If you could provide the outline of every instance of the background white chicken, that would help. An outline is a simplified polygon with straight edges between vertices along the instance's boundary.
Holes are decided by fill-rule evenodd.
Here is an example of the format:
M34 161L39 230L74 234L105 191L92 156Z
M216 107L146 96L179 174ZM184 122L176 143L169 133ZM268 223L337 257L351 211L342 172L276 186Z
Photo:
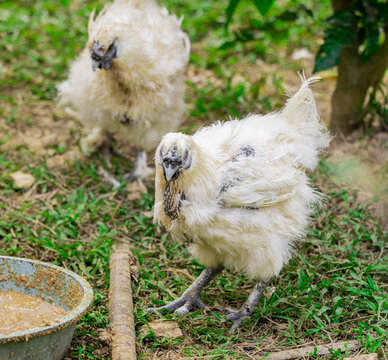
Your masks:
M267 283L272 277L277 276L284 265L290 258L295 241L303 236L312 210L312 206L320 197L311 187L306 171L311 171L317 166L320 153L329 146L330 138L325 127L320 123L313 94L308 85L318 78L303 79L301 87L295 95L290 98L282 111L264 116L250 115L244 119L215 124L201 129L192 136L172 132L164 136L156 152L155 221L164 225L175 239L188 241L191 255L207 268L179 299L160 308L152 308L147 311L174 311L183 316L195 306L205 308L200 299L201 290L224 267L241 272L257 282L251 294L240 310L229 310L228 318L234 322L232 331L240 326L242 319L252 314Z
M93 152L103 144L105 149L110 147L110 134L115 134L134 145L138 150L135 167L131 177L144 178L151 173L147 165L145 152L155 148L164 134L177 129L184 111L184 75L190 52L190 43L186 34L180 30L181 21L173 15L169 15L166 8L159 8L154 0L116 0L111 4L106 6L94 20L94 12L89 19L89 39L86 47L71 67L69 77L66 81L58 85L60 104L67 104L75 108L88 133L87 137L81 140L81 147L86 152Z

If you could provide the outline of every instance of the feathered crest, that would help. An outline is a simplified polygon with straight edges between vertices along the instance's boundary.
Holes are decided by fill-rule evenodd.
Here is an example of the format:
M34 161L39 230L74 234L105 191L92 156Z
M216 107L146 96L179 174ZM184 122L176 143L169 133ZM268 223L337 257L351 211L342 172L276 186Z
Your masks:
M88 34L90 35L93 30L94 26L101 17L106 14L107 11L111 5L112 4L106 4L102 10L96 15L96 8L94 8L89 17L88 28Z
M301 80L301 85L297 92L289 98L283 111L284 114L291 120L296 122L313 121L319 121L319 117L317 111L315 100L314 96L309 86L313 83L318 81L322 78L320 76L316 76L306 79L304 71L298 73Z
M298 70L298 74L300 78L302 83L300 89L300 90L306 87L309 87L312 83L317 82L322 80L322 77L318 75L317 76L313 76L307 79L306 78L304 70L303 69L300 73Z

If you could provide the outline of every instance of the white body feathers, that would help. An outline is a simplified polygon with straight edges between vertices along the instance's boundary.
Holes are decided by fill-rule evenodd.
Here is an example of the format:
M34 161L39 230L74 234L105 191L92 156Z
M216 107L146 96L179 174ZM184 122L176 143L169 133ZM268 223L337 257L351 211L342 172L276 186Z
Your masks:
M319 121L314 98L309 86L314 79L304 80L298 92L289 99L283 111L264 116L250 115L244 119L215 124L201 129L191 137L177 133L167 134L162 140L157 153L173 146L182 152L189 148L192 154L192 163L190 169L182 170L177 180L166 184L161 166L156 162L156 186L155 221L163 224L176 239L190 241L190 252L202 264L208 267L223 266L243 273L251 278L262 281L277 275L290 257L294 242L303 236L312 210L312 205L320 197L311 187L305 170L312 170L317 166L320 153L328 147L330 139L325 128ZM166 214L166 198L171 203L175 203L179 213L175 219Z
M94 151L104 139L105 133L115 133L138 148L146 151L156 147L161 138L166 132L175 130L179 126L184 109L184 75L189 56L190 44L187 35L180 30L181 22L164 8L159 8L154 0L116 0L111 4L106 6L94 21L92 13L89 22L89 38L88 45L71 67L68 80L58 86L60 103L69 105L75 108L88 133L82 144L85 151ZM107 46L114 39L118 46L118 57L114 59L112 68L106 71L99 69L93 72L90 52L91 44L96 40ZM128 123L122 123L124 115L129 119Z

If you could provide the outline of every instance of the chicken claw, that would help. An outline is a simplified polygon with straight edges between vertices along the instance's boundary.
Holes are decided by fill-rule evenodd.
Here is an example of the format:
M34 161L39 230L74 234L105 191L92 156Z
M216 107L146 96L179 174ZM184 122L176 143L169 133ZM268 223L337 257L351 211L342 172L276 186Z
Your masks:
M219 267L215 268L209 268L205 269L189 288L183 293L181 297L174 301L169 303L164 306L156 308L150 308L145 310L150 313L158 311L164 314L168 312L175 312L181 317L186 315L195 307L202 309L207 309L207 306L200 299L200 295L203 289L218 273L222 271L223 267Z
M157 308L150 308L145 310L148 312L153 312L158 311L164 314L174 311L181 317L186 315L196 306L201 309L207 309L207 306L199 299L200 293L187 294L189 293L184 293L180 298L164 306Z
M267 285L266 281L256 284L248 298L241 308L239 310L235 310L230 308L226 308L226 311L230 314L226 315L226 320L230 320L234 323L230 331L233 333L241 326L241 322L246 318L250 317L253 313L256 307L260 297L261 297Z

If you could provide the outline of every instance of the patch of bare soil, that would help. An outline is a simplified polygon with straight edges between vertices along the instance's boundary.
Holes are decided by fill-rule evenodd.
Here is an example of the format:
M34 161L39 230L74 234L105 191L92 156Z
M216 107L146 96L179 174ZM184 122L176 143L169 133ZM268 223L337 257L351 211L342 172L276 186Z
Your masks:
M371 210L381 217L384 228L388 229L388 133L381 132L362 137L362 132L356 132L341 142L338 141L332 145L330 157L327 159L329 166L329 170L332 180L339 185L357 191L358 200L369 205Z
M0 105L4 112L5 117L0 119L0 130L5 140L1 150L13 150L21 147L25 147L34 152L46 158L48 168L62 168L68 161L79 160L83 156L78 149L77 142L82 132L82 128L77 122L72 120L62 109L58 109L52 101L31 101L31 94L22 90L13 90L9 95L13 97L15 103L11 103L7 101L1 101Z

